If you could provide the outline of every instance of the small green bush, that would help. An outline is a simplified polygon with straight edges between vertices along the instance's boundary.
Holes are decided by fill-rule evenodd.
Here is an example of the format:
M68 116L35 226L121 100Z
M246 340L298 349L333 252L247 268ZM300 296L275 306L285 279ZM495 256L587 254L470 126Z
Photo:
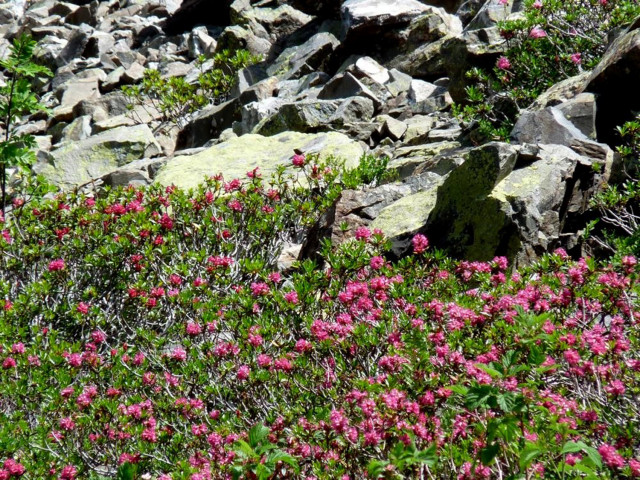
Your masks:
M144 123L140 117L135 114L135 107L140 106L147 109L152 108L161 113L161 128L165 128L170 125L180 128L184 127L194 113L208 105L221 103L226 100L235 82L235 73L241 69L257 62L261 59L244 50L232 51L224 50L213 56L214 68L208 71L202 71L194 84L188 83L184 77L163 78L158 70L146 69L140 85L126 86L122 88L129 101L128 107L133 119L139 123ZM206 59L200 56L199 63L201 69Z
M32 87L32 79L39 75L52 76L51 70L36 64L32 61L33 53L36 43L31 37L23 35L15 39L8 58L0 61L0 66L8 78L7 84L0 87L0 131L3 137L0 141L0 178L2 197L1 203L3 217L7 198L7 168L14 167L24 170L28 168L36 158L32 150L35 145L35 140L33 136L28 134L19 134L15 132L16 125L22 117L45 109Z

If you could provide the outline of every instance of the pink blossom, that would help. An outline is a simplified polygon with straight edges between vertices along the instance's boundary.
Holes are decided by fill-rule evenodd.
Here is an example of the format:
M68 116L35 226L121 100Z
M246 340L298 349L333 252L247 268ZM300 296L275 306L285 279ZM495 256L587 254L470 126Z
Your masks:
M89 310L89 305L83 302L79 302L76 308L76 311L82 314L87 314Z
M187 357L187 353L184 349L180 347L177 347L172 350L171 354L171 358L178 361L185 361Z
M535 0L535 1L532 5L533 8L537 9L541 9L543 6L543 4L541 0Z
M626 389L624 383L619 380L612 380L609 385L605 387L605 391L608 393L612 395L621 395L625 393Z
M106 334L100 330L96 330L91 333L91 337L93 341L97 344L99 344L105 341L106 339Z
M421 234L416 234L412 240L413 247L413 251L416 255L422 253L428 248L429 244L427 237Z
M70 431L74 429L75 427L75 423L71 417L64 417L59 420L59 424L61 429L66 431Z
M77 472L76 468L75 467L71 465L66 465L62 470L59 479L62 480L72 480L76 478Z
M48 268L49 271L52 272L56 271L60 271L64 269L66 265L63 259L58 259L50 262Z
M297 292L295 291L291 291L284 294L284 298L286 302L292 304L296 304L299 302L299 298Z
M511 64L509 59L504 56L500 56L497 62L497 68L504 70L511 68Z
M578 53L574 53L570 55L570 58L572 62L576 65L580 65L582 60L581 58L581 54L579 51Z
M622 468L625 466L625 462L624 458L620 455L614 447L608 444L602 444L598 449L604 463L611 468Z
M238 368L238 370L236 376L239 380L245 380L249 378L250 372L250 367L247 365L243 365Z
M305 156L300 154L297 154L292 157L292 164L297 167L300 167L304 166L306 160Z
M380 256L375 256L370 259L370 265L372 269L377 270L381 268L384 264L384 258Z
M12 459L7 459L3 465L4 469L8 472L10 476L22 476L26 471L25 467L21 464Z
M535 26L529 33L529 37L533 39L537 39L546 37L547 33L541 27L537 26Z
M355 232L355 237L357 240L361 240L368 241L371 236L371 232L367 227L361 226L363 227L358 227Z
M191 336L196 336L202 333L202 328L198 323L192 322L188 322L186 326L186 333Z

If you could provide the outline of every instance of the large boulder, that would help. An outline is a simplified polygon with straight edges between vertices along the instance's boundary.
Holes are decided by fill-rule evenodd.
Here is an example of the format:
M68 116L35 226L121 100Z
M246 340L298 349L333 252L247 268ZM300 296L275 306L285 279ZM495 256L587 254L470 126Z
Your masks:
M515 261L516 265L530 263L544 253L561 246L579 251L579 230L584 227L588 200L600 183L602 178L596 172L592 160L562 145L524 145L515 147L507 144L490 143L472 150L464 164L451 173L438 190L437 201L424 228L435 246L447 249L453 256L470 260L489 260L497 255L504 255Z
M262 121L254 128L254 132L264 135L273 135L290 130L301 132L312 132L325 131L337 126L371 120L374 114L375 106L371 99L364 97L351 97L343 100L308 100L297 102L286 103L280 106L276 112Z
M614 41L592 73L586 86L585 91L597 94L597 128L598 140L609 144L618 142L616 127L633 118L635 113L640 110L640 92L637 87L640 76L640 21L636 21L629 30Z
M204 177L222 173L226 179L245 178L247 173L258 167L265 178L274 173L278 165L289 164L295 148L304 153L319 153L324 156L332 155L344 158L348 165L355 166L364 152L359 143L350 139L345 135L333 132L316 134L307 134L295 132L285 132L271 137L249 134L234 138L194 154L179 156L169 160L158 172L155 181L164 185L174 185L185 188L193 188L203 181Z
M37 164L34 168L36 172L41 174L54 183L64 188L71 188L85 183L109 173L135 160L159 154L161 149L148 126L144 125L138 125L133 127L122 127L109 130L82 140L67 143L51 151L44 156L48 161Z
M365 31L368 35L375 30L383 29L405 25L428 9L426 5L416 0L346 0L343 4L341 9L343 25L343 29L348 37L352 37L357 34L362 35Z

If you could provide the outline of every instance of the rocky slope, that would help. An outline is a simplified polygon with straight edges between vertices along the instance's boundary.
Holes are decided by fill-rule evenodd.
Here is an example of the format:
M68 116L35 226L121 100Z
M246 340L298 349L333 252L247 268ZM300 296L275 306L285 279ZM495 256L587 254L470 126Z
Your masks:
M191 187L204 175L240 176L258 166L265 173L289 159L295 149L343 156L353 163L364 152L388 156L397 180L374 188L346 192L319 230L339 240L345 235L339 225L380 227L393 241L394 254L402 255L414 233L425 232L434 243L463 258L485 260L505 254L521 264L560 246L579 254L588 200L601 183L617 173L618 158L608 143L614 126L640 106L640 94L633 87L640 75L640 21L620 34L596 69L552 87L529 111L523 113L512 133L512 143L475 144L450 112L452 101L462 99L465 71L475 65L491 65L504 48L495 24L506 15L517 14L519 2L509 2L507 9L496 0L441 1L395 0L222 0L212 9L210 0L112 0L106 1L10 0L0 6L0 55L6 55L11 40L22 32L31 33L39 43L37 58L56 72L43 87L51 116L26 119L21 129L35 134L39 145L37 171L64 188L101 184L114 185L160 183ZM232 97L200 111L181 129L162 132L152 109L139 110L137 123L127 111L127 101L120 87L141 81L145 69L158 69L164 77L181 76L193 80L199 71L197 57L240 46L263 58L263 62L239 71Z

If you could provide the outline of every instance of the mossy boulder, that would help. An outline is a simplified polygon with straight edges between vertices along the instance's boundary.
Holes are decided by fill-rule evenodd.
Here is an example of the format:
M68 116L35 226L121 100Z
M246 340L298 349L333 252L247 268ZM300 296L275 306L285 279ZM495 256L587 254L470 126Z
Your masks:
M35 171L44 175L47 179L63 188L71 188L110 173L135 160L160 154L161 149L148 126L144 125L138 125L131 127L121 127L108 130L80 141L66 142L59 147L44 155L46 161L38 164L34 167Z
M305 153L320 153L324 158L330 155L346 159L347 165L355 166L364 151L359 143L340 133L333 132L314 134L308 134L296 132L285 132L270 137L254 134L249 134L234 138L192 155L181 155L169 160L158 172L155 181L164 185L174 185L185 188L195 187L202 182L204 177L222 173L226 179L245 178L248 171L259 168L262 175L266 178L275 171L278 165L290 163L295 148Z

